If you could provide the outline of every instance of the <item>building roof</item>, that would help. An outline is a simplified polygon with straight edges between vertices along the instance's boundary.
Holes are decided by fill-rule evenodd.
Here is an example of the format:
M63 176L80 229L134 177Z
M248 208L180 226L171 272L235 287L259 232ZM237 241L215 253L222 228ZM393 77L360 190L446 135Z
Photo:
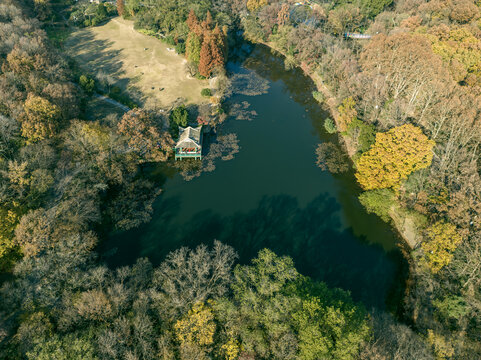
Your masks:
M202 125L195 128L189 126L185 128L179 126L179 140L176 145L176 148L191 147L201 147L201 141L202 143L201 134Z

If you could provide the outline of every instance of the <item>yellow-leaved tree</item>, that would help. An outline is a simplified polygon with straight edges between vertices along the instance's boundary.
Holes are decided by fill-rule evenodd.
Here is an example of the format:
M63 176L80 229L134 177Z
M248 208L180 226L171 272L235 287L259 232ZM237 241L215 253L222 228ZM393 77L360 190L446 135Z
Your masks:
M248 10L251 11L255 11L260 8L267 5L268 4L267 0L248 0L246 5Z
M389 188L395 188L399 186L402 179L406 179L408 175L417 170L429 167L432 161L434 141L425 136L420 128L410 124L406 124L401 126L395 127L387 132L376 134L376 141L367 152L363 153L357 164L357 168L356 177L361 186L366 190Z
M61 113L59 108L48 100L30 93L27 98L24 105L25 117L22 123L22 135L28 139L28 142L34 142L52 137L56 134L60 124L60 115Z
M343 132L348 130L349 126L357 117L357 112L355 108L355 102L352 97L349 97L344 99L342 103L338 108L339 114L338 118L339 128L340 131Z
M202 346L207 346L213 344L213 338L215 330L214 316L212 310L203 303L199 302L194 305L193 307L184 318L176 322L175 327L176 335L181 344L187 343Z
M462 241L462 237L457 231L455 225L441 221L438 221L426 229L427 240L421 244L421 246L425 253L425 260L427 265L432 272L436 273L449 263L458 244Z

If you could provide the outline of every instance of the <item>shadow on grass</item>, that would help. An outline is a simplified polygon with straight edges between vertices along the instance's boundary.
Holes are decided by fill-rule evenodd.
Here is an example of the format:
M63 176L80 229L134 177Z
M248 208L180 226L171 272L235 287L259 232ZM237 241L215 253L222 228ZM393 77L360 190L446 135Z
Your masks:
M125 77L126 73L122 68L124 64L122 60L122 50L118 50L110 49L115 42L112 41L96 39L93 33L82 31L72 35L68 44L69 48L69 53L78 64L82 70L91 76L96 77L102 73L110 76L114 79L114 83L110 87L117 87L127 94L134 102L141 102L142 94L135 85L139 80L141 74L132 78Z

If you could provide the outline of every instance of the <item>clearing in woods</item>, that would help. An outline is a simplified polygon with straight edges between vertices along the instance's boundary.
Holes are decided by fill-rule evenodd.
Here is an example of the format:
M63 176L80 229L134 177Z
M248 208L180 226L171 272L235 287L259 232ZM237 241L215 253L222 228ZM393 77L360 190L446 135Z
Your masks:
M72 33L65 45L69 52L88 73L96 75L102 73L109 75L115 80L114 85L127 92L135 99L153 106L168 107L174 103L177 98L184 98L186 103L202 104L208 101L201 94L201 89L209 87L209 82L205 80L199 80L191 77L186 70L186 59L172 51L167 50L169 46L157 39L140 33L134 30L132 21L125 20L118 17L111 20L102 26L80 29Z

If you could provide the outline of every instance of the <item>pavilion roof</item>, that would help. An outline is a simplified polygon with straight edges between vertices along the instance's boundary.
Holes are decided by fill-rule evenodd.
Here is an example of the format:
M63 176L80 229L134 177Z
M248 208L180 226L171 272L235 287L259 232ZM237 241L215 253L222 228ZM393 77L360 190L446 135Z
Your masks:
M191 147L201 147L201 133L202 125L195 128L189 126L185 128L179 126L179 139L176 145L176 148Z

